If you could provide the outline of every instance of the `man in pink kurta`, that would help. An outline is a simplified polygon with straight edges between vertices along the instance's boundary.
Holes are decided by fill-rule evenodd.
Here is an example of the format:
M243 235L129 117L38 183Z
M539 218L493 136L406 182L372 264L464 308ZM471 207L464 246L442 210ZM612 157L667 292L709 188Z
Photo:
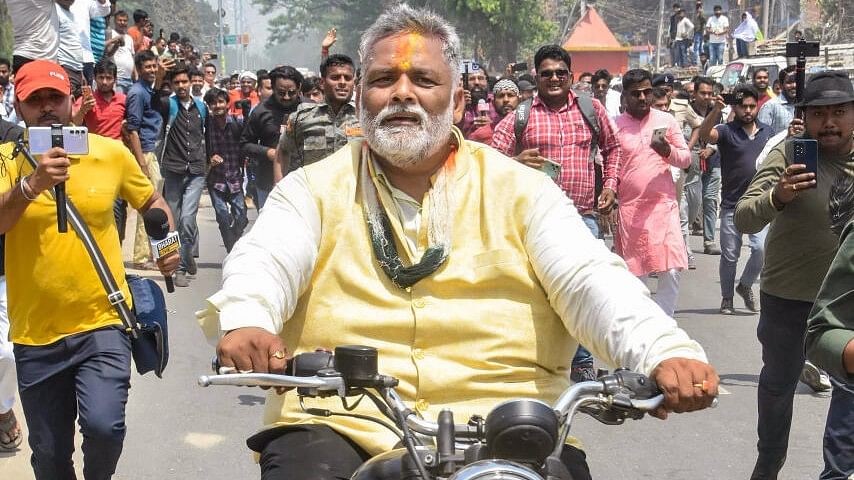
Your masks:
M659 278L656 301L666 313L673 316L678 296L680 270L687 268L687 255L681 229L675 185L669 167L687 168L690 163L690 152L675 119L669 114L650 108L652 97L651 75L647 70L635 69L626 73L623 78L623 97L627 110L616 119L617 134L623 153L623 160L618 176L620 184L619 205L619 219L616 240L617 253L625 260L631 272L642 279L651 273L657 273ZM660 137L654 134L660 129L665 133Z

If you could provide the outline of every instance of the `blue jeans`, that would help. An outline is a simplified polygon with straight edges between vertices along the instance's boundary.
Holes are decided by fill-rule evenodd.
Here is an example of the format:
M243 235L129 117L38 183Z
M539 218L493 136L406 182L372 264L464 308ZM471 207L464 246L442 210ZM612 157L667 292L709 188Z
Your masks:
M689 239L689 234L690 226L698 216L701 204L702 188L700 179L693 173L684 174L688 183L684 184L679 206L680 210L680 219L681 229L686 248L687 253L690 257L693 253L690 246Z
M267 200L271 192L272 188L268 189L264 187L258 186L256 183L255 190L255 205L257 210L260 211L263 207Z
M205 175L178 174L163 169L164 185L163 189L164 197L172 212L181 243L181 263L178 271L186 272L193 258L193 253L198 233L197 222L196 218L200 199L205 183Z
M82 449L84 457L83 473L87 480L109 480L114 473L122 450L126 430L125 410L130 384L130 366L131 348L129 336L117 328L109 327L68 336L49 345L37 346L14 345L20 398L29 431L28 440L32 450L31 462L36 480L71 480L76 478L72 460L74 448L75 419L78 420L83 437Z
M749 42L743 41L745 40L736 39L736 48L737 54L739 59L748 57L748 48Z
M674 60L674 65L678 66L683 67L687 66L690 62L688 58L688 40L678 40L674 42L676 58Z
M847 480L854 472L854 385L841 383L834 378L831 379L833 390L827 417L823 445L824 467L819 480Z
M715 242L715 236L716 224L718 216L718 198L721 182L721 171L720 167L715 167L702 174L702 196L703 228L704 246L712 246Z
M737 230L734 224L734 209L721 209L720 239L721 249L721 257L719 270L722 298L732 298L734 294L735 282L737 271L737 264L741 251L743 234ZM751 253L742 273L739 283L749 287L753 285L759 276L764 262L764 246L767 227L758 233L748 235Z
M702 32L695 32L693 39L693 64L698 65L699 63L699 55L703 50L703 39L704 37Z
M572 367L592 365L594 361L592 354L583 346L579 344L578 348L572 361ZM598 221L595 215L589 214L585 215L582 215L582 219L594 237L599 239L599 230Z
M208 190L211 199L219 229L227 252L230 252L236 242L241 236L248 222L247 217L247 209L244 195L242 189L235 193L219 191L209 186Z
M708 42L709 50L709 60L710 65L723 65L725 42L716 43Z

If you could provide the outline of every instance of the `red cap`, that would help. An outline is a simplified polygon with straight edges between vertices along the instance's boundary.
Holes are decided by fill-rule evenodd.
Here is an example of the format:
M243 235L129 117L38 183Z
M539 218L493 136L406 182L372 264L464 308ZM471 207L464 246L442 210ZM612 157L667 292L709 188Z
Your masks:
M15 92L16 96L19 101L24 101L34 92L43 88L51 88L69 96L71 89L68 75L64 69L56 63L45 60L34 60L23 65L18 71L15 76Z

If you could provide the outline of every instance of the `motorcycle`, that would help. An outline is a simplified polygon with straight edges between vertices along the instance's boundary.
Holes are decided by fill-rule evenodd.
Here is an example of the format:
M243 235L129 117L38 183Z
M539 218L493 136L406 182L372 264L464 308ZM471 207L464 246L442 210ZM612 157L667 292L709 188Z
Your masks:
M364 420L376 422L393 431L400 439L401 447L368 459L352 476L353 480L573 480L560 458L574 417L580 411L607 425L620 425L628 419L638 420L663 404L664 398L653 380L641 374L622 369L600 376L597 380L576 383L564 391L552 407L539 400L519 398L497 404L486 417L474 416L463 424L455 424L452 411L445 409L438 414L436 423L422 419L404 403L395 390L398 379L378 373L378 353L375 348L363 346L339 346L334 352L322 351L299 354L290 360L285 374L239 373L232 367L222 367L213 359L214 375L201 376L197 382L204 387L216 385L296 388L303 410L315 416L354 415L304 407L303 398L338 396L345 411L352 407L352 397L369 398L391 423L377 418L358 416Z

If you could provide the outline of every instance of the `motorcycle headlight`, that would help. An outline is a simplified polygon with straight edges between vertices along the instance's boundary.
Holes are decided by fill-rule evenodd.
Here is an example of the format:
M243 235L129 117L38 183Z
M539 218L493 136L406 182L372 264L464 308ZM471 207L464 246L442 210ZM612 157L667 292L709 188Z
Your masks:
M451 476L448 480L542 480L542 477L532 470L505 460L482 460L468 465L461 470Z
M502 403L495 407L488 415L485 422L486 444L490 458L504 459L526 464L539 465L552 453L558 441L559 422L556 414L550 406L540 401L529 399L518 399Z

